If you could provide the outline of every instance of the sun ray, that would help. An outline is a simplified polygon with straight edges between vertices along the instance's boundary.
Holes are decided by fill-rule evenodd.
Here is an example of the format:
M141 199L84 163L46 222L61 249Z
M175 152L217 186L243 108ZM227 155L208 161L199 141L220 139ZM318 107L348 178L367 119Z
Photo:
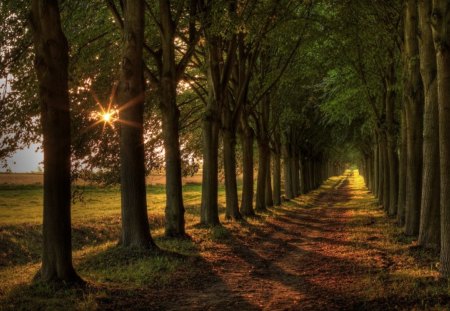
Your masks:
M112 88L110 96L108 101L106 104L102 104L95 92L91 89L91 93L95 102L98 107L98 110L91 113L91 118L95 120L91 125L87 127L86 131L87 130L96 126L102 123L102 133L108 125L111 129L115 129L114 124L118 123L137 128L141 128L143 126L137 122L126 120L120 119L120 112L125 110L137 104L142 102L144 99L144 92L138 95L119 107L114 104L114 100L116 95L118 85L119 84L115 83Z

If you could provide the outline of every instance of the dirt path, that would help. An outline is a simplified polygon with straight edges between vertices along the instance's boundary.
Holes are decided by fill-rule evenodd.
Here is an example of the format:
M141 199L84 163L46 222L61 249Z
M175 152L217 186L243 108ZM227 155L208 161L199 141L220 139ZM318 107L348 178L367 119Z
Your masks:
M273 215L259 226L248 224L232 226L227 237L203 249L198 259L186 266L186 270L179 275L180 282L170 287L149 292L144 289L128 301L122 299L119 304L102 305L113 309L129 307L136 299L141 300L138 304L133 304L133 308L172 310L341 310L379 310L413 308L417 302L409 296L401 298L398 293L384 292L385 284L395 284L387 275L387 271L395 271L394 261L400 266L405 260L404 250L391 248L382 241L385 234L375 223L386 220L363 185L361 176L341 176L331 188L317 190L306 203L297 199L273 210Z
M336 188L323 193L319 193L313 204L315 208L304 210L281 209L279 215L269 220L263 232L252 227L254 235L250 237L235 237L205 256L206 260L213 268L219 280L211 282L201 293L191 291L174 304L179 305L184 304L186 309L216 309L220 308L237 309L254 309L281 310L297 308L306 309L316 309L327 306L331 308L341 305L342 298L338 290L345 290L345 283L352 281L345 271L353 269L352 263L338 260L343 251L340 242L345 240L343 229L347 220L347 209L339 207L339 203L345 202L351 199L348 189L350 182L346 179L340 181Z

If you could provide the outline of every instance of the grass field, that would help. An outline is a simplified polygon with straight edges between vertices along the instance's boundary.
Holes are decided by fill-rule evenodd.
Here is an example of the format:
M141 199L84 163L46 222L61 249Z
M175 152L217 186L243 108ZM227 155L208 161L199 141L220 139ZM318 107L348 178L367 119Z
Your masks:
M42 185L36 184L32 185L0 184L0 250L0 267L13 263L27 262L26 258L21 258L20 254L27 253L29 258L39 258L39 253L33 248L41 238L42 210ZM74 229L74 240L75 248L79 247L90 239L102 242L117 239L119 234L120 220L120 190L118 186L107 187L89 186L77 187L77 194L72 206L72 221ZM165 185L152 185L147 187L147 200L150 223L153 232L157 236L162 234L164 225ZM186 211L185 217L188 228L199 222L200 213L201 184L185 183L183 187L184 202ZM219 186L219 204L220 214L223 219L225 198L223 186Z
M191 239L169 239L163 237L165 194L164 185L148 186L148 208L153 238L163 252L157 253L118 247L117 242L120 232L120 195L118 187L84 187L83 200L73 204L73 256L75 269L89 284L88 289L66 288L56 290L44 284L31 282L40 266L42 239L42 186L36 185L0 184L0 310L97 310L106 306L110 309L149 309L170 303L180 293L190 293L192 287L200 287L201 294L221 284L221 292L226 282L238 282L240 287L231 287L232 291L248 289L250 295L264 291L259 282L271 281L275 284L310 284L316 277L319 287L339 287L344 278L350 280L346 294L360 306L375 306L375 310L419 310L423 309L438 310L450 306L449 283L439 281L436 268L437 254L416 248L412 238L405 237L394 223L383 214L372 195L368 193L359 177L353 180L353 187L345 187L343 176L330 178L321 188L243 222L230 222L224 220L224 188L219 191L220 215L223 226L211 228L198 225L201 184L185 183L184 190L186 213L186 229ZM270 254L278 262L260 261L263 252ZM289 272L292 267L306 270L297 275ZM340 217L325 218L328 209ZM233 296L224 292L224 296L232 303ZM279 292L287 295L289 288L283 287ZM290 252L277 254L283 247ZM219 293L212 292L211 303ZM336 273L336 282L328 282ZM331 265L331 272L323 270ZM321 296L320 292L308 293Z
M0 225L36 224L42 222L42 186L38 185L0 185ZM101 217L115 217L120 215L120 192L117 186L104 188L92 186L79 187L78 195L74 196L75 201L72 208L73 223L83 222ZM154 186L148 186L147 193L148 210L151 217L158 218L162 216L164 212L165 200L165 189L164 185L156 185ZM183 189L185 206L187 211L187 217L198 215L200 201L201 185L197 184L184 184ZM219 196L219 204L224 205L224 192L221 186Z
M0 173L0 185L41 185L43 181L43 173ZM159 174L153 174L147 177L146 181L148 185L165 185L165 175L162 173ZM192 176L183 177L183 184L192 183L201 183L201 174L196 174Z
M0 178L0 226L6 226L24 224L42 224L42 174L33 174L29 173L19 174L9 174L1 173ZM112 218L120 216L120 190L118 186L105 187L78 185L75 189L73 198L72 217L74 224L98 218ZM164 214L165 196L165 177L161 175L152 175L147 178L148 187L147 192L147 199L149 215L156 221L152 224L157 227L162 225L161 221ZM197 216L200 202L201 184L201 175L195 175L190 177L183 178L183 187L184 200L188 219ZM221 186L219 196L219 204L224 205L224 191Z
M143 256L137 251L134 255L116 246L120 231L120 187L79 186L77 190L76 200L72 205L74 261L79 272L91 281L98 282L114 282L119 281L132 284L153 283L164 285L183 260L166 256ZM7 296L14 296L14 290L24 290L39 267L42 242L42 186L39 182L41 176L37 174L0 174L0 301ZM175 251L180 254L194 255L197 251L191 240L172 240L163 238L165 198L165 186L159 182L165 181L158 176L151 176L149 181L157 184L147 186L148 213L153 236L160 247L167 251ZM186 212L185 216L187 229L191 235L206 241L221 237L223 233L220 228L208 229L198 227L201 192L201 184L191 182L200 180L198 175L184 180L183 191ZM219 201L220 217L223 222L225 199L223 186L219 186ZM29 302L20 302L25 309L40 303L33 299ZM57 308L60 302L57 298L54 306L51 301L44 304L48 309ZM43 288L32 288L33 296L37 292L50 290ZM70 297L65 297L66 303L70 303Z

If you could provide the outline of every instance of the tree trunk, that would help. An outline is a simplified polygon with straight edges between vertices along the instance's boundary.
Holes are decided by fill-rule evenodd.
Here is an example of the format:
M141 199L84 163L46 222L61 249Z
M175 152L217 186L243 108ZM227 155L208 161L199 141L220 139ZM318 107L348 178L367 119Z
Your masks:
M405 107L402 107L401 116L401 121L400 150L399 173L399 186L397 214L397 223L399 227L403 227L405 223L406 203L406 170L407 162L406 164L407 144L407 140L406 117L406 111Z
M421 213L418 244L427 248L439 249L440 243L440 206L439 202L440 190L439 161L439 117L437 91L436 69L436 53L434 46L430 21L432 10L432 6L430 1L419 0L419 13L420 35L419 45L420 55L420 68L423 82L425 102L424 117L423 144L423 167L422 190Z
M301 153L300 158L300 194L306 194L305 187L305 164L304 157Z
M384 210L387 212L389 211L390 201L390 176L389 174L390 172L388 160L388 153L387 142L386 133L382 131L381 135L382 139L381 144L382 159L383 158L382 162L383 162L382 168L383 180L383 198L382 202Z
M308 159L307 165L308 183L308 192L314 190L314 186L313 169L313 161L312 159Z
M35 56L35 70L38 78L41 115L41 123L43 131L44 166L43 246L42 263L39 278L46 282L66 282L70 283L81 282L72 265L71 222L71 168L70 103L68 89L68 44L65 36L62 31L58 4L57 0L32 0L32 22Z
M124 11L124 46L120 79L117 91L117 100L119 107L119 117L122 122L120 128L121 200L122 208L122 235L121 242L123 246L129 247L154 248L154 243L150 234L147 210L145 175L145 162L143 128L144 102L144 84L142 56L144 33L144 6L143 1L126 1Z
M159 1L160 7L162 60L160 73L161 77L159 87L160 108L162 116L162 125L165 153L166 187L165 229L165 235L169 237L185 237L185 231L184 208L182 190L182 180L181 157L179 137L179 117L180 113L177 104L177 84L175 55L174 30L170 8L170 2L163 0Z
M243 179L242 198L240 211L243 216L254 216L255 214L253 207L254 183L254 171L253 154L254 134L252 129L248 126L243 126L241 133L241 138L243 158Z
M439 123L440 181L441 185L440 190L441 235L440 264L441 262L441 275L446 278L450 277L450 31L448 26L450 18L450 2L447 0L433 0L433 35L437 58L437 72Z
M396 81L395 63L391 63L389 73L386 83L387 87L386 106L386 120L387 154L387 163L389 167L389 172L387 177L389 180L389 198L388 215L395 216L397 212L398 196L398 166L397 143L397 132L395 128L395 124L394 119L396 99L397 97L395 89Z
M296 197L300 195L300 179L299 175L300 171L299 164L299 158L297 153L294 153L293 157L291 158L292 164L291 163L292 170L291 168L292 176L292 180L293 187L292 191L295 198Z
M265 187L266 185L265 197L265 201L266 207L273 207L274 205L273 197L272 184L271 177L272 173L271 164L271 153L272 152L268 151L267 156L267 162L266 166L267 166L266 178L266 182Z
M283 146L284 160L283 158L284 168L284 186L285 196L287 200L293 199L292 186L291 172L289 171L291 170L290 163L291 162L289 153L288 146Z
M268 161L267 160L267 156L270 151L266 142L260 140L258 143L258 169L257 184L256 195L255 210L259 212L266 211L265 198L266 183L267 165Z
M182 183L181 160L179 137L179 112L176 105L167 106L162 109L162 123L164 143L165 153L166 187L165 235L169 237L181 237L185 236L185 226L184 215L185 211L183 202L182 191Z
M379 186L378 188L379 182L379 167L378 153L379 155L378 148L378 139L376 134L375 138L375 142L373 150L374 155L373 158L374 158L373 165L374 176L373 189L374 196L377 198L379 197Z
M219 122L217 119L217 112L211 108L206 111L203 121L203 165L202 188L201 211L201 223L205 225L214 226L219 225L220 223L218 215L218 164L219 132Z
M223 132L223 154L225 177L226 205L226 213L225 215L226 219L240 220L242 217L239 211L238 200L237 184L236 167L236 154L235 150L236 146L236 135L233 129L225 129Z
M378 176L378 200L379 204L383 204L384 200L384 154L385 148L384 150L383 146L381 134L379 134L378 137L378 149L377 147L378 153L378 171L379 169Z
M388 152L389 174L389 181L390 179L389 188L389 210L388 214L391 216L396 216L397 212L398 202L398 190L399 174L399 170L398 157L396 149L396 143L392 141L395 139L391 137L388 140Z
M422 151L423 145L422 141L423 117L423 87L420 74L418 42L417 7L417 0L407 0L406 5L405 28L405 52L407 68L405 88L406 102L407 147L406 195L405 234L412 236L417 235L419 231L420 219L421 190L422 172Z
M279 153L273 153L274 164L273 167L273 202L275 206L280 206L281 204L281 158Z

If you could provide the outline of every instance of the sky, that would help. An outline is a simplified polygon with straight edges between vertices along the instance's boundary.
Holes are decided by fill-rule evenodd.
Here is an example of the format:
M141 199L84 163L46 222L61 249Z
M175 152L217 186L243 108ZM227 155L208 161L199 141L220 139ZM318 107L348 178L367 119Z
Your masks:
M43 155L41 151L35 152L39 145L35 144L27 148L16 152L12 157L7 160L8 168L13 172L21 173L28 172L34 172L38 171L38 165L42 168L42 164L40 164L43 160ZM1 167L0 171L5 171L7 170Z
M0 172L4 172L9 168L13 172L21 173L28 172L35 172L38 170L38 166L43 166L39 163L43 161L43 156L42 151L36 152L36 150L39 146L38 144L34 144L29 147L16 152L12 157L7 160L8 168L0 167ZM0 96L3 95L5 80L4 78L0 78ZM8 83L7 87L6 94L10 91L10 86Z

